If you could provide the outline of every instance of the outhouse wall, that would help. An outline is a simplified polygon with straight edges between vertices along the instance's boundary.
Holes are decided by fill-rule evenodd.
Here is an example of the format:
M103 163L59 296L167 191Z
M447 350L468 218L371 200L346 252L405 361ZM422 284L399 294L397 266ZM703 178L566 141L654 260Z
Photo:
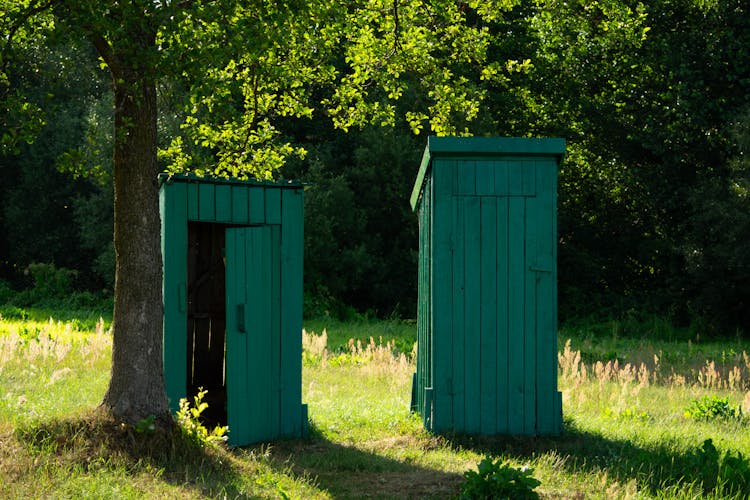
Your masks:
M562 428L561 401L557 386L556 200L557 170L565 147L562 139L468 138L430 137L410 200L419 217L419 244L418 357L412 395L412 409L420 413L427 428L436 432L454 432L474 434L558 434Z

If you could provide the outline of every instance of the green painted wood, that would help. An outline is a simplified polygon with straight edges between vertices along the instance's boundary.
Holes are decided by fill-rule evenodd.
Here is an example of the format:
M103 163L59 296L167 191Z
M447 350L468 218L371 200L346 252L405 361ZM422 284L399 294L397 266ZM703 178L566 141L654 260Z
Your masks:
M506 434L510 432L508 416L510 400L509 385L509 295L511 291L509 287L509 243L510 239L508 219L509 213L509 197L501 197L497 199L496 242L497 247L496 266L497 318L497 343L496 347L497 371L497 432ZM498 173L507 173L507 169L503 170L503 164L498 167Z
M413 211L416 211L419 205L419 201L422 194L428 191L423 189L428 178L427 173L430 168L431 159L429 149L429 142L423 154L420 166L418 171L417 178L410 197L410 204Z
M466 160L461 162L453 161L449 163L454 166L454 171L456 176L456 180L451 194L456 195L477 195L477 178L476 180L477 168L475 162Z
M418 319L417 330L417 355L415 385L412 390L413 398L411 405L411 410L421 414L427 428L431 428L427 420L427 412L425 406L425 388L430 387L429 366L432 361L430 343L431 345L431 252L431 201L432 182L428 178L425 182L425 189L419 209L419 246L425 251L420 251L418 257L418 294L417 315Z
M301 405L302 396L301 392L302 326L303 302L303 255L304 251L303 216L303 190L284 190L282 194L282 214L280 233L280 287L282 300L281 304L280 327L281 337L280 350L280 361L283 368L281 375L281 435L292 437L307 434L307 416Z
M553 397L553 420L550 434L557 435L561 433L563 429L562 394L558 390L557 379L558 367L558 334L557 330L558 320L558 300L557 285L558 281L557 258L557 247L558 235L557 216L552 218L551 234L553 238L552 245L552 261L553 269L550 287L548 292L551 296L551 313L549 329L551 337L549 341L550 350L547 355L551 357L551 369L555 375L552 376L553 387L552 389L555 393ZM558 205L557 193L558 187L558 162L549 161L546 168L551 181L547 188L551 195L549 202L551 210L555 213Z
M215 187L215 219L217 222L230 223L232 222L232 187L228 184L217 184Z
M215 185L212 183L200 183L198 186L198 216L199 220L208 222L216 220L215 193Z
M558 432L557 397L557 360L556 309L556 277L555 266L556 230L553 217L548 217L549 212L554 214L557 170L555 162L538 160L536 167L536 180L538 187L538 216L536 224L539 231L536 260L537 264L536 278L537 294L537 327L539 334L537 349L537 384L539 392L537 406L537 420L538 432L544 434L553 434ZM544 301L550 299L554 302L543 307Z
M523 198L514 197L509 199L509 212L508 219L509 231L508 254L508 278L509 282L508 313L509 345L508 349L509 405L509 430L511 434L522 434L524 429L525 387L526 380L524 351L525 345L524 332L524 302L525 292L524 249L524 215L525 203Z
M556 172L565 149L563 140L496 138L429 138L410 200L413 208L419 211L420 235L418 318L418 356L412 407L421 413L426 427L436 432L460 432L487 434L558 434L562 427L560 394L557 388L556 331Z
M301 334L303 246L303 185L290 183L276 184L217 179L202 179L192 176L160 176L162 224L162 249L164 256L164 298L165 302L164 361L165 378L173 411L177 409L179 398L187 396L187 226L188 220L220 224L225 229L227 324L226 378L227 382L227 417L230 428L230 445L242 445L285 437L301 437L307 429L306 406L301 403Z
M186 395L187 349L185 338L187 328L186 303L187 259L187 190L184 184L161 185L160 194L160 209L162 221L172 221L161 225L161 234L163 265L163 301L164 305L163 358L166 392L172 412L179 409L179 400Z
M197 182L190 182L188 183L180 183L186 185L188 204L188 212L187 214L188 220L192 220L196 221L199 220L199 206L198 208L199 196L198 194L199 190L199 186Z
M454 187L455 171L455 164L448 162L436 162L433 174L433 189L432 242L435 250L432 257L432 271L431 275L433 308L432 331L431 381L432 395L431 399L432 431L439 432L450 430L452 421L453 397L451 385L452 371L450 360L453 347L453 320L451 315L453 298L452 289L452 266L449 250L452 244L452 228L451 219L452 205L450 194Z
M481 302L479 353L479 366L481 380L480 395L480 433L494 435L497 431L498 361L497 359L498 321L497 312L498 308L497 297L497 220L497 198L480 198L480 261L479 270Z
M282 368L280 357L280 311L279 226L263 226L256 228L246 228L250 234L256 234L248 258L252 263L252 277L248 275L248 291L251 315L248 336L255 341L255 347L247 352L247 363L251 371L250 382L256 390L254 414L257 418L258 425L254 428L255 434L251 442L269 441L280 437L280 390Z
M271 330L273 310L272 283L272 230L269 226L230 228L226 230L227 282L227 417L230 430L229 445L243 445L278 438L278 388L279 384L278 367L278 357L274 358L271 344L279 339Z
M476 161L474 164L476 180L476 186L474 194L480 196L491 196L496 194L495 177L497 170L497 163L494 161Z
M233 185L231 188L231 223L239 225L245 225L249 223L249 206L248 208L249 198L248 187L243 185Z
M250 415L251 403L249 395L249 380L245 355L248 349L247 325L248 321L248 298L245 277L247 273L246 250L246 239L242 230L228 230L225 235L226 239L225 253L227 262L226 293L227 316L226 347L227 416L230 433L228 442L232 445L251 442L251 423L245 415Z
M481 222L480 197L462 197L464 204L463 214L465 258L463 265L465 270L465 292L464 309L465 313L463 327L465 331L464 342L464 355L463 366L465 381L465 398L463 402L463 410L465 414L465 431L473 434L481 432L480 404L481 400L481 370L480 364L482 295L481 294L481 274L483 270L481 263ZM460 241L455 244L460 245Z
M266 189L262 187L250 187L248 191L249 197L249 224L262 224L266 223L266 212L265 208L266 206L265 199Z
M495 187L494 194L499 197L510 196L510 191L509 186L510 168L509 161L505 160L496 160L491 163L494 165L494 177Z
M510 158L514 156L527 158L531 156L550 156L560 160L565 152L565 140L557 138L517 138L495 137L440 137L430 136L424 152L415 183L410 198L411 207L415 211L420 197L425 179L430 176L430 169L434 166L436 158L455 157L471 158L475 160L479 157L495 158L502 157Z
M523 434L532 435L536 433L537 384L536 383L538 372L536 363L538 346L537 331L537 323L539 306L537 292L537 281L538 273L533 270L538 267L537 258L540 234L538 224L540 214L538 197L524 199L526 206L524 225L526 246L523 270L525 278L524 297L524 316L523 327L525 344L524 349L524 371L527 382L524 387L524 421ZM528 167L524 172L529 169L533 172L534 163L523 162L524 166Z
M465 229L466 198L460 197L454 197L453 204L452 225L454 238L453 253L452 251L453 303L452 318L454 327L453 332L452 364L453 378L452 382L453 396L453 418L450 424L454 428L464 429L466 425L466 415L467 383L465 371L466 353L466 337L468 333L466 327L466 260Z
M265 195L265 200L266 224L281 224L281 213L282 209L281 204L281 190L266 190Z

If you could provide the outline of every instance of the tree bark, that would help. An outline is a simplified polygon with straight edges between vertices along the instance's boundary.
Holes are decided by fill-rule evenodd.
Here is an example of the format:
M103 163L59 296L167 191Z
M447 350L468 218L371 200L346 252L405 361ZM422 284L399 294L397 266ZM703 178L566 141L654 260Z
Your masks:
M157 178L159 171L157 160L157 105L155 80L143 69L129 67L124 68L114 61L107 61L113 74L115 102L114 191L114 242L116 257L111 378L102 405L123 421L134 423L152 415L161 419L169 414L162 369L162 325L163 319L159 200Z

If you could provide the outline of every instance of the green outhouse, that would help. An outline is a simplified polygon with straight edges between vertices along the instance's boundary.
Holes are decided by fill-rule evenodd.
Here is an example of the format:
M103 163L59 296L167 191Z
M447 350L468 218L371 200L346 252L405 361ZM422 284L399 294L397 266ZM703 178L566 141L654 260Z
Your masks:
M177 411L181 397L191 400L201 387L208 392L204 400L209 404L206 416L209 424L229 425L229 444L236 446L288 437L301 437L307 428L307 407L301 403L301 355L303 244L303 185L295 183L270 183L204 178L188 175L161 175L159 179L162 232L164 324L163 342L165 383L171 409Z
M459 433L489 435L556 435L562 431L561 397L557 387L556 191L558 166L566 149L564 139L477 137L467 138L429 137L410 200L419 217L418 314L418 352L412 392L412 410L420 414L427 428L437 433Z

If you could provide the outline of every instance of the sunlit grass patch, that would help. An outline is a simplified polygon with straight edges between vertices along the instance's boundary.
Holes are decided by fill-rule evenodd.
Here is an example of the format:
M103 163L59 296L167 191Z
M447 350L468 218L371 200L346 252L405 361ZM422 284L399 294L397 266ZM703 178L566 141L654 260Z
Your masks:
M0 430L4 425L17 424L27 420L66 415L94 406L101 401L108 378L112 338L105 321L100 318L90 331L83 329L74 321L62 322L50 318L46 321L24 320L0 320Z
M593 339L581 334L561 343L559 357L559 387L563 393L564 431L561 437L437 436L424 429L421 419L409 411L415 356L412 324L405 322L367 320L349 324L322 320L306 324L303 334L303 402L308 405L311 427L310 439L281 441L238 449L217 448L193 453L184 440L154 436L156 448L148 450L146 434L121 429L96 412L109 376L111 338L106 320L85 329L71 320L45 319L27 310L26 319L0 320L0 498L61 496L68 497L168 498L239 497L282 498L456 498L466 473L488 456L515 469L533 468L541 498L725 498L732 489L711 487L712 477L695 473L694 458L708 438L728 464L750 455L750 435L745 418L689 418L684 413L693 401L719 402L735 410L750 403L747 346L736 340L707 344L683 340L670 342L628 338Z

